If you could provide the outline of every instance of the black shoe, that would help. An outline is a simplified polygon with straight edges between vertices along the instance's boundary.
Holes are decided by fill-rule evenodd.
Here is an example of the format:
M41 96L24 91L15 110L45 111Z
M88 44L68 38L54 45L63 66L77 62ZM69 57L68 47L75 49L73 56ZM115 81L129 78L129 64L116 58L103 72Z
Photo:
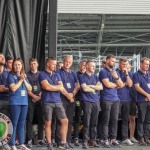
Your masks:
M51 142L49 145L48 143L48 150L54 150L53 145Z
M147 146L147 142L146 144L143 137L140 141L139 139L139 145L142 146Z
M74 145L75 146L80 146L78 138L75 138Z
M121 146L117 140L116 139L112 139L111 142L111 146L120 148Z
M68 143L68 145L70 148L74 148L74 145L72 143Z
M57 147L57 145L54 139L52 139L52 141L53 147Z
M88 149L89 148L87 142L84 142L82 145L83 150L84 149Z
M46 146L47 145L43 140L39 140L41 141L38 141L38 146Z
M65 150L70 149L70 148L68 144L69 143L62 143L64 144L60 143L58 147L60 149Z

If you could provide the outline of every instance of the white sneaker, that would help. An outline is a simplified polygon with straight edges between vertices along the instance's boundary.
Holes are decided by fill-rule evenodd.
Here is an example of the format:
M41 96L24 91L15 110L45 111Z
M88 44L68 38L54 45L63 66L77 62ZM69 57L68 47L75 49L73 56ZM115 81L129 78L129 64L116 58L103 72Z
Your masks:
M133 137L129 140L134 143L138 143L138 141Z
M3 146L5 150L10 150L11 149L9 145L7 144L6 144Z
M17 150L16 146L11 146L11 150Z
M135 143L132 143L129 139L125 139L127 140L122 141L122 144L129 145L127 146L131 146Z
M32 150L28 148L24 145L20 145L18 149L19 150Z

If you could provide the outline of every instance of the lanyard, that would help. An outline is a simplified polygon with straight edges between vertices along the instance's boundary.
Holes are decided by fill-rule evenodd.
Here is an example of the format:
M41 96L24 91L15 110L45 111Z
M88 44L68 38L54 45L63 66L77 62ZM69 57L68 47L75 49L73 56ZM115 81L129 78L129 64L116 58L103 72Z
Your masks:
M63 71L63 76L65 80L65 83L70 83L70 73L72 72L67 72Z

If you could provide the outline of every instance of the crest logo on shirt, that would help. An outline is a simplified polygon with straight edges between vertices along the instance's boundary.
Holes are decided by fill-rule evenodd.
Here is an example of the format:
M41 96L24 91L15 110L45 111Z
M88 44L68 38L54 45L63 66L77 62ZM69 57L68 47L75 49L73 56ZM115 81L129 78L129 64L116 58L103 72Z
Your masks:
M0 114L0 141L1 145L5 145L7 143L9 143L7 142L11 139L13 132L13 126L11 120L5 115L1 113Z

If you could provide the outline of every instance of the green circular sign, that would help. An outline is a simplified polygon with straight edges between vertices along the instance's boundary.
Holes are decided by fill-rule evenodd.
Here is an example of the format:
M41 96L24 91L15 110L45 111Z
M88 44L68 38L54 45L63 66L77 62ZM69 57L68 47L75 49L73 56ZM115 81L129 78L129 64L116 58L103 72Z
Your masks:
M5 134L6 130L6 123L2 121L0 121L0 137L1 137Z
M9 143L7 142L11 139L13 132L13 126L11 120L5 115L1 113L0 114L0 142L3 146L4 145L7 143Z

